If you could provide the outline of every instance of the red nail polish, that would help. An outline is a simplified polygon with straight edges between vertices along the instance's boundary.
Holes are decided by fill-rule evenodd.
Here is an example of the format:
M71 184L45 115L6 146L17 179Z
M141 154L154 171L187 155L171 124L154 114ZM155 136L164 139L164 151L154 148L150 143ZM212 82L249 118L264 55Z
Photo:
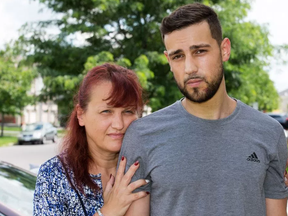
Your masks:
M121 158L122 162L124 160L124 156L122 156Z
M146 192L147 195L151 194L149 193L151 192Z
M139 165L139 161L137 161L133 164L136 166Z

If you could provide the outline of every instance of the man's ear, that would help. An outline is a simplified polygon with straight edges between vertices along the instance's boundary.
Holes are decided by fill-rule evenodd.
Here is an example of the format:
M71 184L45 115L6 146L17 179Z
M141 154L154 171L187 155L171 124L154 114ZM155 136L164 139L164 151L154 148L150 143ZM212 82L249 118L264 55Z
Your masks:
M231 43L229 39L228 38L224 38L221 44L221 48L222 60L224 62L229 60L231 51Z
M83 117L84 112L80 106L79 105L78 103L76 106L76 110L78 122L80 126L84 126L85 124Z
M172 70L171 65L170 65L170 61L168 60L170 60L168 54L168 53L165 49L164 54L165 55L168 62L170 66L170 70L171 72Z

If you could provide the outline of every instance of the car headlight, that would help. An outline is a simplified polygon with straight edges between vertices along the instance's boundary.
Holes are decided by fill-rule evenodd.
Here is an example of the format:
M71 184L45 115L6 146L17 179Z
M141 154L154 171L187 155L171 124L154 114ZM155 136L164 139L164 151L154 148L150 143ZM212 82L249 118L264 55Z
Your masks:
M34 132L33 135L34 138L41 138L41 134L42 136L41 132Z

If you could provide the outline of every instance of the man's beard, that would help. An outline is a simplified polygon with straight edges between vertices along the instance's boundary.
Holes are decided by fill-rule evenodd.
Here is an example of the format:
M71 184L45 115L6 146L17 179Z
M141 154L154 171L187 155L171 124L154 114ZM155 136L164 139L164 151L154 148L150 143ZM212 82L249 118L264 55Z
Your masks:
M179 83L176 81L177 84L179 89L184 96L189 100L196 103L201 103L205 102L209 100L215 95L219 88L223 78L224 73L223 70L223 65L221 61L219 68L218 69L218 73L216 79L214 79L210 84L205 78L198 75L193 75L193 74L186 79L185 79L184 83L184 87L181 87ZM187 81L191 79L200 79L203 81L207 84L207 88L206 89L201 91L198 87L193 88L191 93L188 92L187 88Z

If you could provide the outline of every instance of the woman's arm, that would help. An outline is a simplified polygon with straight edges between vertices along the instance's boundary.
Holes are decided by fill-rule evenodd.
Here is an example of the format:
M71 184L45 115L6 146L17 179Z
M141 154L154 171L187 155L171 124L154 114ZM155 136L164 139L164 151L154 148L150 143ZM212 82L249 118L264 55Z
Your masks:
M54 167L55 163L51 160L47 163L46 163L41 166L38 174L34 194L33 206L34 205L33 211L33 215L66 215L67 210L66 206L63 202L63 195L66 194L61 184L62 180L60 181L61 177L57 175L61 172L57 172L57 168Z

